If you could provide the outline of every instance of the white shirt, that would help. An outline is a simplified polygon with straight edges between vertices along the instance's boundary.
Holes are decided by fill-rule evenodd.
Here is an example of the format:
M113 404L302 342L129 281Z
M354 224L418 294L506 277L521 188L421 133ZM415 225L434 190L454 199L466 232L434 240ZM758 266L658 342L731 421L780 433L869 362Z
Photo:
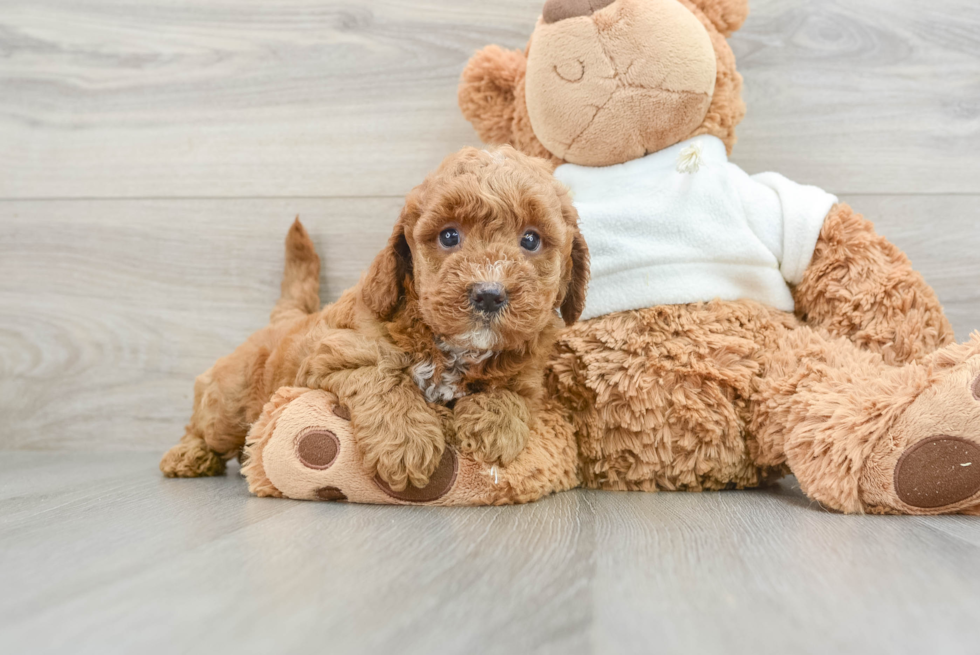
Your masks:
M702 301L752 299L783 311L793 311L794 303L789 284L799 284L811 260L822 225L838 198L816 187L799 185L774 172L750 176L729 161L723 141L711 136L701 136L625 164L597 168L566 164L557 167L555 176L569 187L591 255L591 279L583 319L625 310Z

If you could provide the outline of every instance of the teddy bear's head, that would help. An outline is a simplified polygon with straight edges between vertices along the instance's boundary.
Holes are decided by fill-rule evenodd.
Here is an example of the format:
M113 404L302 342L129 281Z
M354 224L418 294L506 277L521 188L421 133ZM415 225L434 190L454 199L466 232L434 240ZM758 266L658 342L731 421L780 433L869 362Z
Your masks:
M465 69L459 91L459 107L487 144L511 144L528 154L586 166L606 166L632 160L702 134L716 135L731 149L735 141L735 127L746 111L741 98L741 79L726 38L741 26L748 14L748 0L547 0L525 52L507 51L492 45L475 54Z

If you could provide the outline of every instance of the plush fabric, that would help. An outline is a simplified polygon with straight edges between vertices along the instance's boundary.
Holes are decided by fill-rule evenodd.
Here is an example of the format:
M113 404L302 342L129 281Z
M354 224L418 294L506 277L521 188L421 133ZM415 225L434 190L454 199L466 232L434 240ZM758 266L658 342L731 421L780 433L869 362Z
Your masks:
M696 9L715 26L721 34L727 37L740 28L749 14L749 0L680 0L683 4Z
M582 16L551 24L539 22L528 56L525 91L528 115L535 135L548 150L567 162L600 167L633 159L676 143L701 124L711 101L717 75L716 56L707 30L693 14L676 1L619 0L589 16ZM657 34L653 39L634 39L635 34ZM685 67L673 65L678 60L689 62Z
M365 466L347 416L335 394L306 388L284 387L276 392L250 430L243 470L252 493L261 496L376 504L497 505L525 502L579 485L577 451L573 433L560 408L552 403L533 419L528 443L515 460L505 465L489 463L461 455L451 448L447 452L446 474L439 480L434 475L427 488L409 494L393 492ZM337 453L329 462L311 463L302 456L300 445L308 435L325 433L337 440Z
M558 167L554 175L571 190L583 233L590 246L592 275L583 318L665 304L680 304L714 300L754 300L792 313L794 304L789 284L799 284L809 264L824 220L837 198L817 188L798 185L773 172L751 177L728 161L724 145L717 137L700 136L639 159L612 166L596 168L566 164ZM694 158L696 169L682 172L685 155Z
M570 411L579 446L582 482L592 488L630 490L697 490L757 486L786 473L794 472L806 494L829 508L851 513L980 514L980 477L973 468L980 453L980 334L957 346L938 299L902 253L853 210L831 196L769 172L726 185L718 175L700 198L724 198L708 208L719 243L703 242L694 249L771 269L778 298L755 293L738 275L727 279L733 291L709 302L681 302L708 296L687 293L699 280L677 275L648 294L638 271L670 267L668 245L685 244L696 229L679 218L696 214L664 180L698 186L701 167L722 166L718 142L708 149L707 162L666 149L703 134L718 138L730 154L745 109L740 96L742 81L725 38L742 24L749 10L745 0L618 0L602 7L577 12L534 30L526 56L491 47L476 53L463 74L459 92L460 109L487 141L503 139L530 154L543 155L558 166L557 176L571 185L593 251L595 283L587 301L587 319L562 332L548 370L548 391ZM678 30L630 18L643 11L686 9L703 27L717 60L714 88L704 108L668 106L654 94L634 93L628 106L605 105L603 94L580 85L587 83L609 95L629 65L606 53L654 52ZM697 79L704 66L698 55L661 59L673 79ZM676 164L683 171L658 178L645 159L653 151ZM663 139L643 148L634 136L644 124L655 124ZM668 206L679 216L675 228L658 229L648 223ZM588 80L590 66L614 75L615 80ZM570 164L613 166L607 171L586 170ZM579 143L588 141L588 154L579 161Z
M826 331L831 335L844 337L865 349L881 354L887 364L898 365L917 360L954 342L953 331L935 294L902 251L876 232L872 224L844 203L833 209L824 223L814 254L801 282L793 288L797 316L809 325Z
M533 36L525 52L506 50L494 45L488 46L475 54L463 72L458 92L458 102L464 117L471 122L482 139L492 145L507 143L527 154L551 160L557 165L563 161L561 157L546 148L535 134L529 115L526 94L527 55L535 46ZM736 69L735 58L723 34L712 20L688 0L625 0L638 6L642 3L679 3L689 8L706 31L715 55L716 76L707 110L700 117L700 124L689 133L677 133L674 141L663 143L664 147L693 136L708 134L721 138L730 153L736 142L735 128L744 116L745 106L741 96L742 78ZM701 5L713 4L708 0L704 0ZM726 4L735 4L730 0L726 0ZM658 120L653 115L648 120ZM690 118L686 112L681 116ZM651 42L657 37L648 37Z
M596 317L574 323L558 333L554 350L532 360L546 380L537 413L507 410L507 421L498 421L502 398L458 398L455 408L438 404L433 417L453 436L422 488L394 490L377 475L363 445L384 432L379 417L405 432L407 423L388 410L391 386L340 384L336 394L280 383L280 390L257 412L257 394L249 396L244 415L221 410L236 405L212 390L218 377L258 377L278 355L262 350L262 339L246 344L248 366L225 360L199 380L195 403L214 411L209 423L190 427L188 435L161 463L177 475L211 473L223 468L223 461L198 443L206 435L229 448L251 422L244 469L253 493L330 501L383 502L396 504L512 504L581 484L596 489L693 491L761 486L791 471L807 495L826 507L847 513L980 515L980 332L958 345L934 293L899 250L874 231L873 226L836 198L769 172L751 178L728 162L736 126L744 114L740 77L724 37L743 22L748 8L743 0L549 0L551 18L538 26L528 50L533 60L553 63L552 72L567 82L605 63L620 85L608 104L590 106L590 94L539 81L549 66L536 64L532 75L524 54L489 47L473 56L458 93L463 113L487 141L507 143L559 165L558 173L576 192L575 202L588 217L602 273L587 302L581 265L589 259L584 240L576 239L562 253L561 281L571 287L547 306L571 323L588 302ZM643 295L638 272L668 266L671 252L707 253L714 263L748 262L750 267L770 272L768 287L734 277L712 276L712 284L728 283L731 293L712 293L703 283L694 303ZM692 25L700 23L716 57L713 88L699 108L665 103L663 89L634 88L626 56L660 53L655 64L638 60L637 74L661 74L670 84L704 83L704 63ZM397 232L368 275L389 281L366 287L370 298L360 298L389 321L402 305L396 281L412 274L412 229ZM524 426L520 449L508 462L462 452L478 440L487 427L509 434ZM366 357L348 377L378 376L369 352L340 342L316 352L324 365L340 357ZM313 260L287 265L284 299L315 290ZM656 293L686 292L698 284L696 275L659 281ZM587 135L574 143L563 144L558 122L566 120ZM397 339L404 323L386 323L396 343L422 343L431 352L432 339ZM280 321L303 316L311 302L282 306ZM617 299L631 309L592 309L596 297ZM567 164L584 152L579 164L607 164L605 171ZM422 197L409 198L406 215L414 215ZM562 193L562 215L576 213ZM527 105L548 107L544 120ZM688 256L697 275L706 263ZM617 264L631 270L620 279L615 278ZM646 14L666 17L662 22L641 19ZM681 44L673 36L687 34L691 42ZM534 131L558 130L542 139ZM524 370L512 359L507 370ZM584 56L567 58L565 48Z

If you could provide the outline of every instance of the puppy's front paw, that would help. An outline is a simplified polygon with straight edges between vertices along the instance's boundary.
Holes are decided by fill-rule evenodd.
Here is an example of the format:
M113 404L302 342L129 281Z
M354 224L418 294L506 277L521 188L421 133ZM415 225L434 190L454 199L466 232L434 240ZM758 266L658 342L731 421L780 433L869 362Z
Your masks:
M530 433L529 426L530 413L526 401L515 393L502 391L491 393L478 393L458 399L454 411L456 437L460 451L490 462L499 462L504 465L513 462L526 445Z
M365 465L374 470L395 491L404 491L409 484L420 489L427 486L442 457L445 443L440 420L434 413L420 410L413 412L393 415L384 420L366 424L355 415L354 426L360 444Z

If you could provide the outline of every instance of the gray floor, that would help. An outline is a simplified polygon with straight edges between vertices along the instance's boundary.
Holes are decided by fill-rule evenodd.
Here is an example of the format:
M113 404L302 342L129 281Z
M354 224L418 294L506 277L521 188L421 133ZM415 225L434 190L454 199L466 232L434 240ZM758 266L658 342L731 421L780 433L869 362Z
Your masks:
M263 324L278 293L284 233L299 213L324 258L322 299L329 302L355 281L388 236L406 192L448 153L479 141L456 107L457 79L471 53L488 43L523 48L544 0L0 0L0 653L358 652L437 653L980 653L980 519L841 517L809 504L789 482L766 492L690 495L565 494L528 507L463 510L354 507L249 498L240 478L167 482L155 470L159 454L178 439L190 410L193 378ZM840 195L908 254L941 299L960 340L980 326L980 7L976 0L751 0L751 17L731 41L745 84L746 115L732 159L750 173L773 170Z
M263 325L279 291L283 237L296 214L304 220L323 258L322 298L328 302L355 283L389 235L407 192L449 153L479 141L457 107L456 88L467 59L490 42L517 49L525 45L544 0L258 0L0 0L0 449L164 450L177 440L190 411L193 378ZM743 77L747 112L732 159L750 173L774 170L798 182L819 185L850 203L904 251L936 290L961 340L980 327L980 4L970 0L751 0L751 16L731 41Z
M318 651L332 653L978 653L980 643L980 521L967 518L846 517L826 512L803 498L791 480L767 491L696 494L624 494L576 491L523 507L458 509L370 507L250 498L239 475L207 480L167 480L156 474L156 455L5 452L0 457L0 650L6 653L294 653Z

